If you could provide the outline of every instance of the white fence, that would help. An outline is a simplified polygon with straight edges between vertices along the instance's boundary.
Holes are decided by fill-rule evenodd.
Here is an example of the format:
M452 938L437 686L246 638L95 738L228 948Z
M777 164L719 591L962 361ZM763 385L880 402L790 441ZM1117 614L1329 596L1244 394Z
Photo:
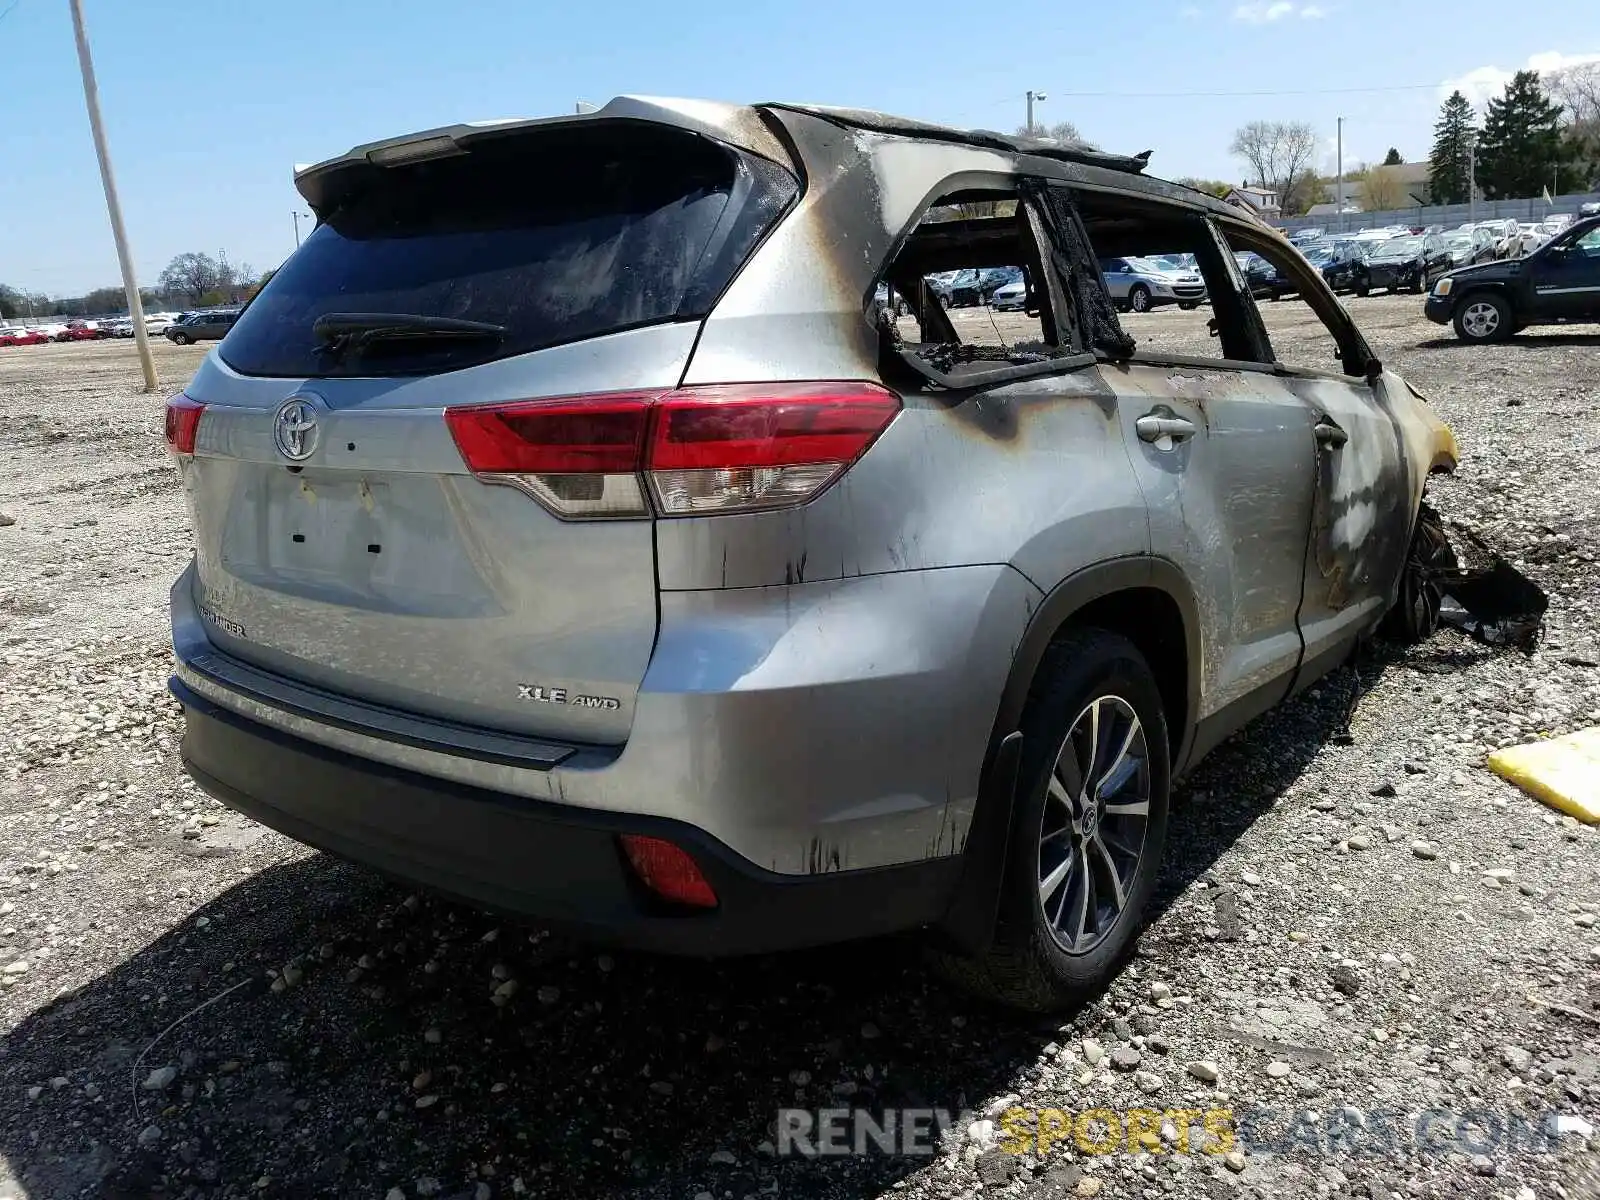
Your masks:
M1331 233L1392 225L1425 226L1439 224L1450 230L1466 222L1509 218L1524 222L1537 222L1554 213L1566 213L1576 218L1581 204L1600 202L1600 192L1559 195L1549 204L1541 196L1527 199L1481 200L1470 206L1466 204L1418 206L1381 211L1287 218L1275 223L1292 232L1305 228L1323 228Z

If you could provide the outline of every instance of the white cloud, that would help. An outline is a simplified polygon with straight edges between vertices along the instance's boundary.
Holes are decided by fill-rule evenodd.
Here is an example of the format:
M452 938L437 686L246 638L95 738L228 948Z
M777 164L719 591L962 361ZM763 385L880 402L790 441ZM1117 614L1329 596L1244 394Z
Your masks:
M1522 68L1507 69L1494 65L1478 67L1458 77L1447 80L1439 86L1439 99L1446 99L1453 91L1460 90L1481 114L1490 98L1499 97L1517 69L1529 69L1545 74L1587 63L1600 62L1600 53L1568 54L1556 50L1532 54Z
M1234 19L1252 24L1261 24L1275 22L1285 17L1293 15L1296 10L1295 5L1288 0L1249 0L1237 6L1234 12Z
M1246 0L1235 8L1233 15L1234 20L1250 24L1268 24L1295 17L1308 20L1322 19L1328 15L1328 8L1312 2L1299 6L1291 0Z

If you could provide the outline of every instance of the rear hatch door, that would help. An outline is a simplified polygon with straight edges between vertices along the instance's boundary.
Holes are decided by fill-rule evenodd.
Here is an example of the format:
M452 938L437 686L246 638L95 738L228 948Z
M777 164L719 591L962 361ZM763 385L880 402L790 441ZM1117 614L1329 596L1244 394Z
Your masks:
M521 130L461 147L423 145L416 160L401 154L319 181L319 226L251 303L187 391L205 409L184 477L197 539L196 597L213 643L233 656L318 689L435 718L602 745L625 741L657 629L653 524L643 514L610 520L598 495L589 519L564 519L528 491L487 482L469 472L446 424L444 410L535 398L671 388L681 379L704 315L797 190L792 176L768 160L668 124L594 121ZM361 330L389 326L391 333L362 341Z

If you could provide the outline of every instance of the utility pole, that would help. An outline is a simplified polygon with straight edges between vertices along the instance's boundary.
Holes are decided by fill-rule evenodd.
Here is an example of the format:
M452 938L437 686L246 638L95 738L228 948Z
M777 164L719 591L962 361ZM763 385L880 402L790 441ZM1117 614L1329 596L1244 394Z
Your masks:
M102 122L97 88L80 0L70 0L78 55L88 115L100 169L109 216L128 302L128 308L147 393L157 392L159 386L144 320L141 300L128 245Z
M1344 179L1342 165L1342 128L1344 119L1341 115L1337 120L1336 180L1336 206L1338 213L1338 227L1341 233L1345 231L1346 225L1344 195Z
M1046 93L1029 90L1026 94L1026 127L1028 136L1035 136L1034 105L1036 101L1041 102L1048 98Z
M1476 224L1476 188L1475 181L1476 139L1474 133L1469 132L1467 140L1468 164L1467 179L1468 189L1469 221Z
M299 227L299 221L301 217L311 218L312 214L298 210L294 210L292 214L294 222L295 240L297 250L301 243L301 237Z

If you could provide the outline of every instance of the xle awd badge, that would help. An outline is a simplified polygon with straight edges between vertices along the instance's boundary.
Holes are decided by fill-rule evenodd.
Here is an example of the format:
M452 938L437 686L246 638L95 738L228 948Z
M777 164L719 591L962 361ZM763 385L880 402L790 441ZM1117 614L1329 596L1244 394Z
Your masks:
M570 695L565 688L549 688L538 685L518 685L518 698L524 700L606 710L620 710L620 701L615 698L589 695Z

